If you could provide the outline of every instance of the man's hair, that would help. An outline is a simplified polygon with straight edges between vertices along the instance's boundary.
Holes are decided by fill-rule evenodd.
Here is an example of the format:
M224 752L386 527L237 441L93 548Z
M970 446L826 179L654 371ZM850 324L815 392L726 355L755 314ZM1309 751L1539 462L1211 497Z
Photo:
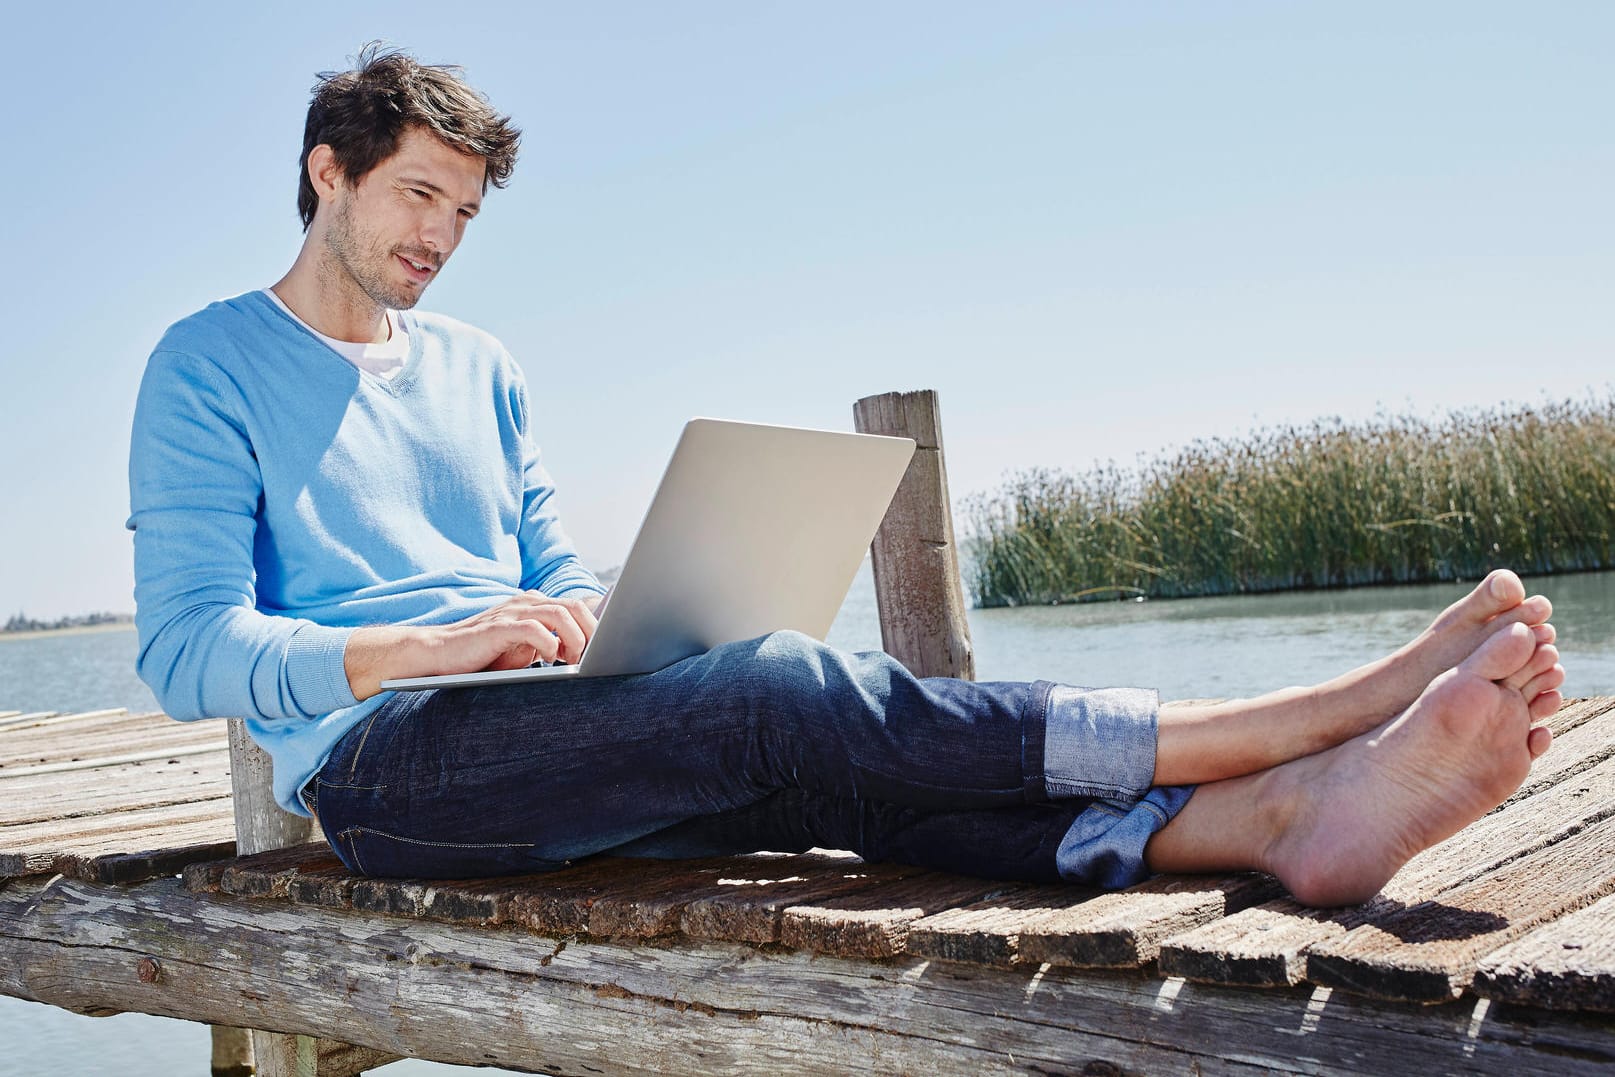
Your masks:
M300 166L298 209L306 232L312 221L319 202L306 168L310 151L321 143L330 145L347 181L354 184L395 151L399 135L408 127L421 127L451 147L484 158L486 169L483 186L505 187L515 165L521 132L494 110L486 98L463 81L461 67L421 64L404 51L372 42L360 49L355 70L319 73L307 116Z

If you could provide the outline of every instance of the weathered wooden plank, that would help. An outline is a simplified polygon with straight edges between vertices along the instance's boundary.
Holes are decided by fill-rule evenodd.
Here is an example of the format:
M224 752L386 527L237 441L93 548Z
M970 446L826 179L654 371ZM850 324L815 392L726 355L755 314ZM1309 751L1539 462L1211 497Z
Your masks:
M142 863L168 874L180 870L180 865L198 859L215 858L233 847L233 829L228 798L77 819L6 828L0 850L0 876L17 876L56 871L76 877L104 878L105 871L113 871L125 879L138 877Z
M950 961L1005 966L1017 962L1020 927L1050 914L1071 909L1097 896L1097 891L1076 886L1011 884L991 893L979 901L922 918L910 925L906 949L910 954Z
M1160 973L1202 983L1265 988L1294 986L1305 980L1305 953L1310 947L1331 938L1343 936L1349 929L1345 914L1306 908L1291 900L1283 899L1249 908L1162 941L1157 958Z
M715 877L727 859L680 861L598 857L542 876L542 881L528 891L515 896L512 908L505 913L511 921L540 934L563 937L584 934L637 937L671 933L677 929L678 896L686 891L692 881ZM638 906L644 894L660 890L672 890L674 898L643 912Z
M688 902L680 916L680 931L692 938L765 944L780 941L782 912L789 907L834 900L923 874L923 869L893 864L866 864L860 861L823 859L810 862L812 868L798 880L754 879L755 871L742 871L718 880L718 890Z
M228 796L204 801L188 801L156 807L106 813L91 817L55 819L0 828L0 852L44 850L93 841L109 836L139 833L145 835L168 826L227 817L231 810Z
M787 907L780 913L779 940L784 946L846 957L884 959L904 954L912 923L958 905L971 903L1002 887L1004 883L928 872L883 883L872 888Z
M760 855L672 863L678 870L632 889L616 888L596 898L589 909L588 930L591 935L607 937L652 937L694 930L718 932L726 928L777 931L778 912L785 907L847 890L847 860L810 854ZM744 892L743 901L757 904L758 917L742 916L730 896ZM704 906L712 911L703 919L697 914L687 925L685 913Z
M1615 711L1615 696L1591 696L1565 699L1556 713L1540 724L1547 726L1557 739L1580 726L1596 719L1610 720L1611 711Z
M54 868L69 878L106 884L130 884L152 878L175 876L191 863L231 855L235 842L218 837L223 831L210 827L206 832L186 835L178 842L144 850L126 850L98 853L83 851L67 852Z
M98 724L108 718L129 715L127 708L109 708L95 711L61 714L51 711L25 715L15 713L9 717L0 716L0 737L21 729L29 729L68 724L92 725ZM151 717L156 712L140 712L142 717Z
M1546 725L1555 730L1555 740L1549 750L1534 763L1523 785L1496 810L1503 810L1556 784L1567 777L1592 768L1615 755L1615 698L1597 697L1565 705Z
M34 712L11 712L9 716L4 719L4 725L0 726L0 730L14 726L20 726L56 716L60 712L50 711L38 711Z
M219 874L214 888L221 892L247 897L288 897L292 885L298 877L311 871L328 870L340 864L326 842L321 841L265 851L226 862Z
M1185 1073L1247 1075L1268 1072L1603 1074L1615 1059L1615 1026L1543 1011L1482 1013L1470 1002L1424 1007L1379 1002L1321 990L1241 991L1118 973L986 968L902 958L876 964L718 943L627 945L581 939L549 946L523 933L417 921L401 931L398 919L187 892L171 879L113 892L66 880L19 880L0 892L0 992L88 1012L131 1010L217 1023L244 1021L298 1035L331 1034L393 1054L559 1074L913 1072L948 1074L1055 1073ZM149 983L133 974L149 958Z
M1018 954L1023 961L1092 968L1136 968L1155 961L1163 939L1282 894L1283 888L1270 876L1247 874L1232 876L1161 876L1121 892L1102 894L1072 908L1032 916L1018 924Z
M1468 986L1482 957L1536 927L1615 891L1615 824L1601 824L1507 865L1489 875L1353 929L1344 936L1312 947L1307 954L1307 977L1311 982L1376 997L1417 1002L1457 998Z
M349 890L352 908L383 914L489 926L519 920L518 900L534 888L543 886L543 876L528 875L500 878L442 881L375 879L354 879Z
M221 746L218 750L170 762L166 759L88 770L13 779L4 786L5 797L0 800L0 846L4 845L3 828L15 825L84 817L112 812L215 799L230 795L230 777L227 751Z
M125 719L105 729L99 725L88 731L56 729L0 736L0 747L5 751L5 769L0 774L36 772L41 765L87 762L127 756L133 749L144 753L201 746L218 747L225 743L222 729L163 720L158 725L142 719Z
M199 741L193 745L132 751L119 755L46 763L9 766L0 771L0 783L20 777L91 770L131 763L182 758L210 753L216 750L217 745L209 741Z
M1503 1002L1548 1008L1615 1014L1615 896L1607 896L1590 906L1542 926L1481 960L1472 988L1477 995Z
M1410 861L1374 900L1362 906L1336 911L1310 910L1287 898L1268 902L1163 941L1159 959L1162 972L1204 982L1252 986L1299 983L1306 978L1307 950L1403 907L1436 897L1444 890L1464 884L1615 815L1615 758L1571 776L1559 770L1559 783L1538 787L1536 795L1493 813Z
M929 390L864 397L854 404L855 427L859 432L913 438L917 448L870 548L884 650L918 676L945 676L973 680L975 668L950 507L937 393Z
M223 873L235 863L235 858L221 859L199 860L186 865L179 874L182 880L182 885L189 891L199 893L215 893L220 892Z

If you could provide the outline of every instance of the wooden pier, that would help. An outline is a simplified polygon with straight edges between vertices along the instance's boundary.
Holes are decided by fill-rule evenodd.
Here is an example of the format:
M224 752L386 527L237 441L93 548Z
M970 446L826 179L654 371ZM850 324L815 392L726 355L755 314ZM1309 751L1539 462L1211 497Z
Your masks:
M720 1073L1150 1074L1391 1073L1609 1074L1615 1065L1615 698L1569 700L1550 722L1557 739L1513 798L1459 835L1413 859L1367 906L1307 911L1264 875L1161 877L1119 893L982 881L823 853L680 861L598 859L545 875L451 883L352 877L319 840L297 841L296 820L267 818L251 749L218 722L178 724L161 715L0 713L0 993L91 1014L134 1011L253 1030L260 1074L352 1074L402 1056L555 1074ZM968 656L968 636L931 631L937 653ZM221 1051L242 1040L220 1032Z
M218 723L184 727L160 715L5 715L0 730L0 992L94 1014L133 1011L293 1034L311 1059L319 1037L373 1050L341 1057L341 1067L404 1055L554 1073L1126 1073L1385 1072L1610 1073L1615 1049L1615 698L1570 701L1551 723L1560 737L1510 803L1408 865L1370 905L1322 914L1295 906L1266 876L1162 877L1120 893L986 882L823 854L674 862L603 859L544 876L448 883L353 878L320 842L234 859L226 738Z

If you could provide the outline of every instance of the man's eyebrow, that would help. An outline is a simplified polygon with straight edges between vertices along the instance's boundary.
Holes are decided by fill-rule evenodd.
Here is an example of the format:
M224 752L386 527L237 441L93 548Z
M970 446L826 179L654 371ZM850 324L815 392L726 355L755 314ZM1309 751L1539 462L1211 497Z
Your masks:
M398 182L405 185L424 188L441 197L450 198L448 192L439 186L425 179L400 176ZM480 199L461 203L465 207L480 210Z

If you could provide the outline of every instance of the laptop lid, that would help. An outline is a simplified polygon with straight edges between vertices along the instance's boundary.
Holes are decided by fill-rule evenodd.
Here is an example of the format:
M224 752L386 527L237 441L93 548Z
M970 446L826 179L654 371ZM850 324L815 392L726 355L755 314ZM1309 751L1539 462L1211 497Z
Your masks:
M699 418L687 422L633 543L600 622L575 672L581 677L651 672L721 644L789 628L822 639L827 633L915 450L912 439ZM538 669L385 682L383 688L429 687L542 679L550 675Z

